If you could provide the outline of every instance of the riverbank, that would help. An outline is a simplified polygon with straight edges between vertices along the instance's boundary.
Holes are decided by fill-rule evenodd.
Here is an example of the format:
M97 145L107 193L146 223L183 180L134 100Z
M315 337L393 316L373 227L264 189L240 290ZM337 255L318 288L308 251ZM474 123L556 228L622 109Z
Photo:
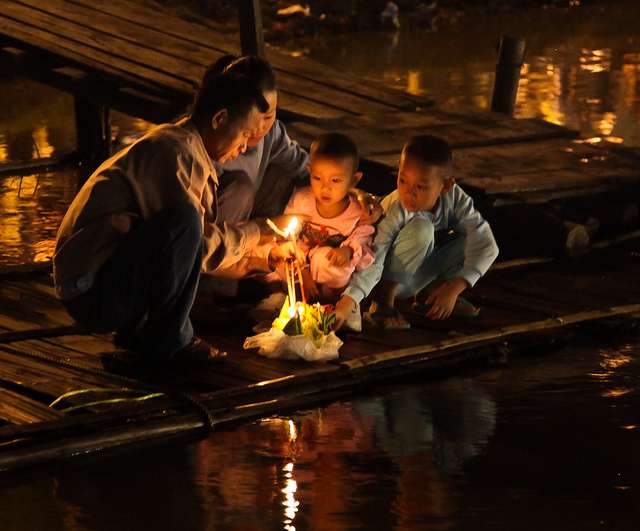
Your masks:
M602 0L399 0L393 2L397 8L397 17L394 17L394 7L387 11L388 1L352 0L348 2L335 2L324 0L306 0L298 3L290 0L263 0L261 4L265 39L270 42L303 37L318 37L323 35L382 29L395 30L401 27L418 27L436 31L463 26L479 16L508 13L526 9L536 9L565 11L586 5L601 4ZM227 0L215 0L204 3L197 0L155 0L177 16L192 21L199 21L223 31L233 32L237 31L237 9L234 2Z

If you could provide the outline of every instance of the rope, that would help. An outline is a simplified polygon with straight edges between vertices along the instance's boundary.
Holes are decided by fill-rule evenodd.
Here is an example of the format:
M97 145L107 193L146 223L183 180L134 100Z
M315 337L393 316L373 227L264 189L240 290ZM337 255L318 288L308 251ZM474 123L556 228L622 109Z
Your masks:
M210 434L216 422L206 405L198 398L192 394L174 389L161 386L151 385L131 377L111 373L101 369L85 367L69 361L58 359L42 354L15 347L10 345L0 343L0 350L13 354L34 359L40 361L89 374L96 376L110 378L117 380L129 386L142 388L150 391L162 393L170 397L177 398L192 404L200 415L204 422L205 438Z

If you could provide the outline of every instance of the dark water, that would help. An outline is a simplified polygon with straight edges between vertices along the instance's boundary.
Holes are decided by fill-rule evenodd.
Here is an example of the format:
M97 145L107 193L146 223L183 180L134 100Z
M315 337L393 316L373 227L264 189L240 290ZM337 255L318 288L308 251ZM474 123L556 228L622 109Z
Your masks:
M538 530L636 529L640 518L640 430L638 426L640 349L637 336L632 343L613 346L583 345L458 374L443 380L379 387L371 394L288 417L266 419L228 432L219 432L197 445L156 448L144 453L94 463L27 484L3 489L0 498L0 528L11 530L264 530L268 529L327 530L491 529Z
M439 381L421 381L419 374L412 382L372 389L370 394L287 417L266 419L231 431L215 433L200 444L156 448L132 455L115 457L0 487L0 530L239 530L292 529L343 530L503 529L526 530L638 529L640 520L640 432L638 428L640 360L640 340L635 334L608 345L589 343L458 374ZM638 7L630 2L600 2L598 6L551 15L547 12L481 21L453 32L384 34L337 37L312 43L308 54L330 64L419 93L431 94L441 103L489 107L495 60L493 41L503 34L522 36L527 42L517 115L537 116L633 147L640 146L640 37L637 33ZM75 171L0 176L0 265L48 259L58 223L75 190ZM40 157L61 157L74 147L73 109L71 97L20 79L0 78L0 163L21 165ZM149 124L114 114L114 134L123 140L144 130Z

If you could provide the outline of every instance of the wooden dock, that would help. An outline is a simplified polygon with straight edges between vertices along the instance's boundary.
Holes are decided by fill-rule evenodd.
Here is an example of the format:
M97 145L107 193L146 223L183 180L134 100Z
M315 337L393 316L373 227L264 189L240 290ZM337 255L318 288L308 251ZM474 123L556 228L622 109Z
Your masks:
M345 336L338 360L327 363L288 362L266 359L241 347L253 324L238 313L222 325L199 323L197 333L229 352L228 363L204 369L141 367L132 364L113 346L110 336L91 335L76 327L55 297L48 269L0 275L0 471L24 470L71 457L165 441L196 439L211 429L296 409L371 388L374 383L413 374L439 374L466 361L496 359L539 345L544 346L576 333L634 327L640 314L640 286L627 280L638 278L640 266L634 246L609 246L612 241L636 237L640 179L638 154L539 120L522 120L481 109L437 107L431 101L368 83L269 47L266 54L276 70L280 86L279 113L292 137L306 148L320 131L335 130L350 134L360 146L365 174L362 187L380 195L394 188L394 169L403 142L416 133L440 134L453 145L457 178L493 224L503 257L523 259L520 266L498 263L469 294L469 300L483 307L480 318L432 323L412 315L408 303L400 308L413 325L410 332L369 330ZM199 24L177 20L150 6L124 0L4 0L0 4L0 67L73 93L78 101L111 108L154 122L169 120L185 111L206 66L225 53L240 53L238 38ZM72 395L51 406L64 393L91 389L101 389ZM568 260L567 254L583 255L579 260Z
M195 440L216 429L274 414L283 414L373 388L374 384L408 376L427 378L447 374L470 362L503 361L511 354L544 350L579 333L608 335L635 327L640 316L640 284L627 281L640 275L637 253L622 249L599 250L569 265L560 261L493 269L467 296L483 309L479 318L432 322L411 314L408 302L399 306L412 324L411 331L384 331L366 328L362 333L342 335L344 342L338 359L329 363L264 359L255 349L245 350L241 347L253 323L237 314L219 325L198 323L196 332L230 353L227 363L202 368L137 366L113 345L111 336L90 334L76 327L55 296L49 270L3 275L0 280L0 472L22 472L74 457L84 457L151 444ZM88 390L50 405L66 392Z

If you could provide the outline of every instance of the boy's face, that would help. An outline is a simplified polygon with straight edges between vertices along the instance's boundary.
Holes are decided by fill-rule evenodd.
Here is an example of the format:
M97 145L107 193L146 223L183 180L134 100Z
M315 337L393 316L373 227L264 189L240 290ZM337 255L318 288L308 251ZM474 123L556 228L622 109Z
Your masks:
M354 174L353 170L352 163L349 159L335 159L314 154L310 156L310 162L308 165L310 176L311 187L318 202L327 206L335 204L341 201L347 194L350 188L356 184L358 174Z
M443 169L434 165L426 164L412 156L406 156L403 151L400 162L397 185L400 201L409 212L434 211L440 195L447 192L452 188L455 181L450 177L443 180L441 173Z
M213 160L222 163L228 160L235 158L246 150L248 139L252 136L259 126L262 115L255 105L249 114L244 117L234 120L232 120L226 110L218 112L212 120L212 128L207 137L203 139L207 152Z
M273 125L276 119L277 101L278 94L277 91L263 92L263 94L269 106L267 112L262 114L259 125L248 140L247 145L250 147L256 146L269 131Z

